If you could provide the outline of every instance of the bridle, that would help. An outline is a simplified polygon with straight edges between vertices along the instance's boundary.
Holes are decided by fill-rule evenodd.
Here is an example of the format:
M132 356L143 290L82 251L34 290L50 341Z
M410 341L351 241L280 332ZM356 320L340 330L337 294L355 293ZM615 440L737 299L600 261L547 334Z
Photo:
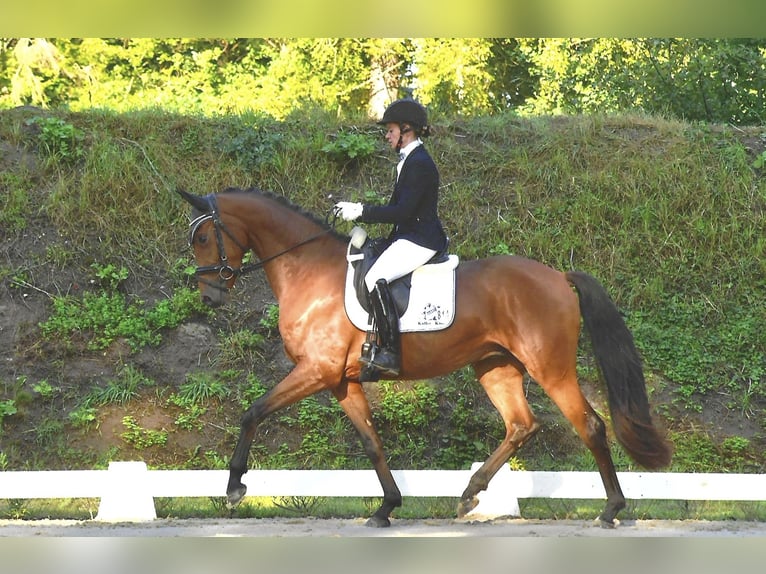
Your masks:
M264 259L235 268L230 265L223 244L223 234L225 234L245 253L251 250L240 243L238 239L226 227L220 217L215 196L211 195L206 198L209 206L208 212L203 213L192 220L189 225L190 229L188 241L190 248L193 244L194 236L202 224L208 221L212 221L214 227L219 259L218 264L197 267L195 271L199 281L219 290L228 291L226 284L232 279L261 268L267 263L288 252L315 240L323 235L331 232L333 227L322 231L298 243ZM217 283L200 276L209 273L217 273L220 281Z

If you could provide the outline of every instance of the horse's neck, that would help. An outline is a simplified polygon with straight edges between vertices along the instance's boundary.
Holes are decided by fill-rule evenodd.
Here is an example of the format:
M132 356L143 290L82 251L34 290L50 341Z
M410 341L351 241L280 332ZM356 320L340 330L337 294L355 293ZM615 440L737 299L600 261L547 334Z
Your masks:
M311 289L318 275L335 270L345 270L344 246L332 238L331 234L298 213L280 205L270 212L258 210L265 215L247 226L250 234L249 242L257 258L265 262L263 268L268 282L278 301L289 299L294 292L305 292ZM262 201L274 201L269 198Z
M301 298L309 292L319 297L320 292L327 283L324 279L334 278L330 281L330 289L342 292L345 267L344 249L336 249L335 242L325 234L308 243L285 253L267 263L264 267L267 280L279 304Z

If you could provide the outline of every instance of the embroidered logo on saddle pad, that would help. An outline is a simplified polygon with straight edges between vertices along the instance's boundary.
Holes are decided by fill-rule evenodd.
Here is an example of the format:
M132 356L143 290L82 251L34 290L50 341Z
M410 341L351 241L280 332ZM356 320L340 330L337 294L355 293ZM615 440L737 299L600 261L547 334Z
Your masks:
M455 311L455 271L460 259L451 253L444 261L426 264L410 274L391 283L391 289L400 317L400 332L436 331L449 327L453 322ZM367 301L359 300L365 296L363 278L372 263L370 256L371 248L364 232L355 227L347 251L348 268L345 285L345 309L350 320L360 330L368 330L370 317Z

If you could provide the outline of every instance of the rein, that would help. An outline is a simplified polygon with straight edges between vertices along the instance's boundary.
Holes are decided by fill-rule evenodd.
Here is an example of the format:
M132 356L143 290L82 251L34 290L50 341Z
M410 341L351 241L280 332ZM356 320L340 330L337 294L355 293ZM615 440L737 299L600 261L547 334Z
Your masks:
M209 273L217 272L221 283L215 283L198 276L199 280L217 289L228 291L225 283L233 278L237 278L252 271L262 268L269 262L295 249L311 242L332 231L338 216L334 216L330 229L324 230L281 251L257 262L251 263L235 268L230 265L223 244L223 232L243 251L244 254L251 250L240 243L237 239L226 227L220 218L215 197L212 195L208 197L209 212L201 215L190 222L189 244L191 247L196 232L203 223L209 220L213 222L219 256L219 261L218 265L198 266L195 271L196 276Z

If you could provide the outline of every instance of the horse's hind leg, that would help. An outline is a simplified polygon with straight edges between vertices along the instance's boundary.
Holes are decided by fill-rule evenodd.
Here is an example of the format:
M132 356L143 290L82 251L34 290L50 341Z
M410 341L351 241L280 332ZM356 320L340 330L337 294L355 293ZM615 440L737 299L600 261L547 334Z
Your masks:
M573 425L578 434L595 458L607 497L607 502L604 510L599 518L603 527L614 527L614 519L618 512L625 507L625 498L620 487L608 444L605 425L603 421L586 400L577 382L576 376L572 374L551 385L545 378L537 381L566 417Z
M402 502L402 497L386 461L381 440L372 422L372 416L366 396L360 384L347 382L333 390L333 394L349 418L359 434L364 448L376 472L384 493L383 501L380 507L367 522L366 526L377 527L385 527L390 526L389 517L394 508L401 506Z
M472 365L476 375L491 401L501 415L506 428L506 434L502 442L484 463L472 476L467 487L461 496L458 506L458 517L463 517L478 504L477 494L486 489L491 479L516 451L535 434L540 427L530 409L523 392L523 374L521 368L505 357L493 357Z

